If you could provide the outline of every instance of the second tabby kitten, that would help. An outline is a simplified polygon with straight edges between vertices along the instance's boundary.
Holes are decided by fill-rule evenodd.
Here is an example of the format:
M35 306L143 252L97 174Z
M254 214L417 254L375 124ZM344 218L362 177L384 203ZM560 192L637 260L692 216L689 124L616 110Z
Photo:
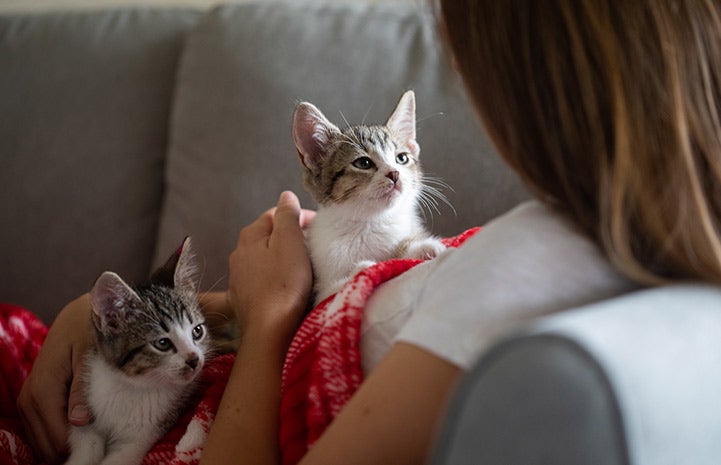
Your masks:
M316 280L315 291L317 303L339 290L345 282L357 272L375 263L393 258L433 258L445 249L444 245L425 230L418 215L418 204L422 191L423 174L419 162L420 149L416 139L415 116L415 97L413 91L407 91L401 98L385 125L348 127L342 130L329 121L315 106L307 102L300 103L295 110L292 129L294 141L303 167L304 187L318 204L318 212L307 233L307 241Z
M72 453L65 465L136 465L141 463L146 453L174 422L192 392L208 351L209 339L197 298L190 242L187 238L181 249L152 277L150 285L130 287L115 273L105 272L98 278L90 294L95 342L94 348L84 361L86 397L94 418L93 423L80 427L71 427L69 440Z

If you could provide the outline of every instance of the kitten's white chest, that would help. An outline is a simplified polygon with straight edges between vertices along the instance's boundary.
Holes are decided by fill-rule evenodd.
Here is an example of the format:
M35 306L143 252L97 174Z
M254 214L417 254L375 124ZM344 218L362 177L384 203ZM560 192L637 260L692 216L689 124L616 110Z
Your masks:
M107 365L98 354L92 354L86 361L86 393L88 403L94 415L94 421L86 426L71 428L69 440L72 453L65 465L135 465L141 463L145 454L161 436L168 421L174 418L178 400L182 398L183 391L182 387L163 385L152 386L133 385L131 381L117 370Z
M110 433L114 436L131 435L138 435L140 431L155 431L158 427L172 411L181 393L179 389L175 389L171 386L150 388L141 388L131 385L120 372L109 367L97 356L89 361L89 376L92 381L88 387L88 402L96 418L96 426L105 433Z
M402 240L415 232L418 228L418 221L414 214L404 215L394 215L388 214L360 220L350 220L334 209L322 209L318 213L308 232L308 245L316 279L316 303L339 289L347 279L367 265L391 258Z

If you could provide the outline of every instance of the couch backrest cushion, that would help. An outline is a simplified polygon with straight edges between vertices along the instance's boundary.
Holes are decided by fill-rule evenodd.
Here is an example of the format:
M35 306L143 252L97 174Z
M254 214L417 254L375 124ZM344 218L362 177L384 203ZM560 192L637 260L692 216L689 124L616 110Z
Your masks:
M180 67L171 126L171 142L167 170L167 189L155 263L160 263L187 233L193 235L200 255L204 258L204 287L224 287L228 253L233 249L239 229L275 202L284 188L302 192L299 161L291 137L291 118L294 107L301 99L313 102L336 124L385 121L405 89L415 89L417 102L418 136L425 173L443 178L456 192L445 190L458 215L441 205L441 214L434 213L429 224L437 234L450 235L485 221L528 197L516 178L496 156L467 101L461 85L450 66L438 38L433 17L415 4L367 4L316 4L305 2L263 2L220 7L208 13L189 36ZM315 207L306 195L301 196L305 207Z
M183 34L200 15L195 11L127 9L114 11L0 16L0 227L0 299L28 306L48 323L67 300L89 290L99 273L109 268L134 281L147 277L156 237L157 220L162 199L162 176L167 137L167 123L177 62L182 45Z

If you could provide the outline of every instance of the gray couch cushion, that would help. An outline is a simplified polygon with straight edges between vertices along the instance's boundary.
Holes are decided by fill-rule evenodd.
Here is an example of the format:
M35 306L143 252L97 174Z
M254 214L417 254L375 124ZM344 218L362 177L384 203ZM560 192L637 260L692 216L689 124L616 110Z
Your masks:
M100 271L110 268L133 280L146 278L155 244L158 214L162 195L162 174L167 135L167 125L177 61L180 53L183 34L197 18L197 12L132 9L89 13L60 13L0 16L0 203L0 264L0 299L28 306L48 322L67 300L89 290Z
M200 254L206 259L204 287L223 286L228 254L233 249L238 230L275 202L280 192L289 188L301 193L300 167L290 133L291 118L295 104L302 99L314 102L332 120L343 125L341 112L350 123L385 122L405 88L415 89L418 107L418 137L427 174L439 176L456 190L446 192L459 214L441 206L442 215L434 214L431 225L436 233L449 235L482 223L528 196L515 178L494 153L467 101L462 87L443 55L432 17L410 4L314 4L306 2L260 2L219 8L209 13L191 34L182 61L172 121L167 187L156 264L187 234L193 235ZM304 205L311 208L315 205L304 195Z

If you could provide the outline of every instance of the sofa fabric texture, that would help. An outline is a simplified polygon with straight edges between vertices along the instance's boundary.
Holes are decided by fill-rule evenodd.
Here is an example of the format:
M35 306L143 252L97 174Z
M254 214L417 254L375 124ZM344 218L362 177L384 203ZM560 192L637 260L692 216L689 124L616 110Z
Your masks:
M97 275L110 268L134 281L147 277L155 245L163 194L168 118L171 109L176 69L186 33L199 15L195 11L136 10L0 16L0 199L0 264L0 299L25 306L38 313L47 324L66 302L90 289Z

